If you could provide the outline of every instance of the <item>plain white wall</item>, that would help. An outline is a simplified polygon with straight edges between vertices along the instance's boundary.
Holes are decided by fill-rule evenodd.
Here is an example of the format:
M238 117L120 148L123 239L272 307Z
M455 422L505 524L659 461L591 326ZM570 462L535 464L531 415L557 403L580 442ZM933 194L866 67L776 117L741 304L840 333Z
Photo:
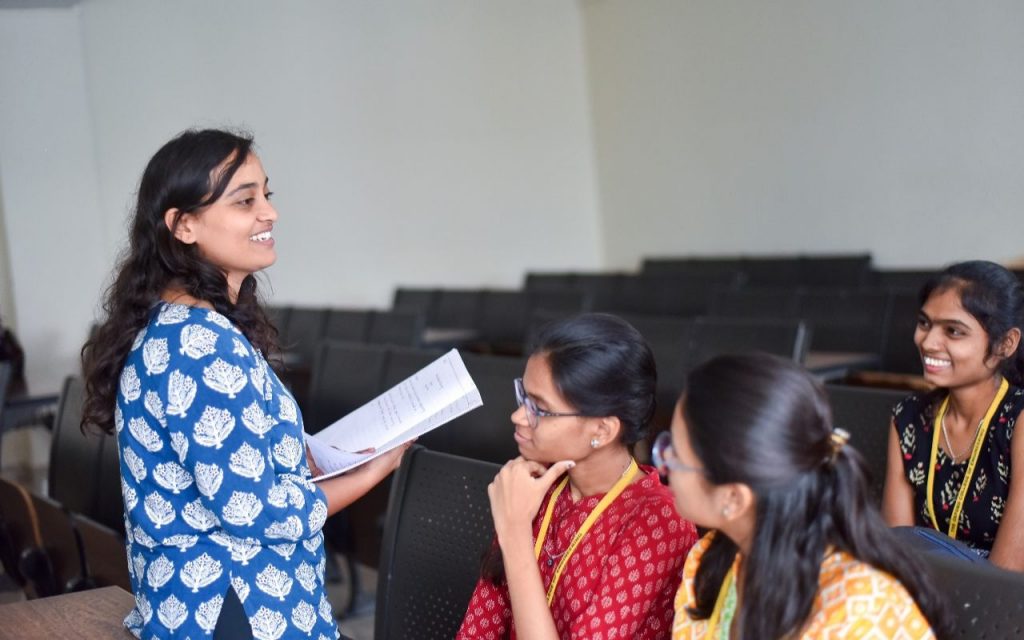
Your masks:
M27 375L30 389L36 393L56 392L64 376L77 371L78 351L86 336L103 278L110 267L101 232L94 143L84 68L79 18L76 9L7 10L0 10L0 178L2 205L17 331L27 355Z
M281 216L276 231L279 260L269 273L275 303L388 306L395 285L519 286L526 269L592 269L600 267L600 244L580 15L575 2L542 0L402 2L231 0L218 1L88 0L69 10L0 10L1 180L19 322L35 391L55 390L61 378L76 369L76 354L126 232L125 223L137 181L148 158L171 136L189 126L243 125L255 134Z
M279 2L268 0L149 2L103 0L82 5L88 76L100 168L100 190L109 242L119 241L128 197L148 157L170 136L191 123L245 125L255 133L281 216L276 230L279 261L270 271L275 301L308 304L388 305L395 285L519 286L526 268L598 267L599 259L598 224L579 12L573 2L452 0L443 2Z
M972 257L1006 260L1024 254L1017 227L1024 205L1024 7L1020 1L965 2L922 0L784 0L773 2L730 0L587 0L582 4L607 267L635 267L642 256L654 254L870 251L882 266L932 266Z

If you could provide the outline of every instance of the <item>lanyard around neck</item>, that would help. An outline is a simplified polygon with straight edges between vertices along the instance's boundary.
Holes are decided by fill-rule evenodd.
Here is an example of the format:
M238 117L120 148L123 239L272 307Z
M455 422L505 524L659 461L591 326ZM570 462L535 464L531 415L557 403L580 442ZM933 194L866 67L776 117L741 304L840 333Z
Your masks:
M957 495L949 523L948 532L949 537L955 539L958 525L974 471L980 455L990 422L1008 389L1008 381L1004 378L977 431L968 465ZM926 488L926 506L928 514L935 529L941 531L936 515L934 503L934 487L938 446L942 420L948 409L950 399L948 394L941 404L934 420L932 442Z
M706 636L711 640L719 640L719 636L723 634L728 638L730 628L736 609L735 575L736 569L735 561L725 576L719 590L711 617L708 621ZM732 597L732 607L726 607L726 602Z
M621 477L601 500L574 535L556 568L547 590L547 601L549 608L553 601L555 590L562 574L571 556L582 539L600 516L607 508L630 483L638 468L636 461L631 458L631 462ZM549 528L556 500L564 489L568 481L568 475L560 483L550 497L535 544L535 558L540 559L541 550Z

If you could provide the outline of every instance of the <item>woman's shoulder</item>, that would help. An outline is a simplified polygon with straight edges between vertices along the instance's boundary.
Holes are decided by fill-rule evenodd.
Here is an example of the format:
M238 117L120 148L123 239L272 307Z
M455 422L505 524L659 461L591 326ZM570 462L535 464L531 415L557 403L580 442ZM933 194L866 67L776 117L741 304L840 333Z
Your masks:
M186 355L196 360L215 354L221 357L252 357L256 352L242 332L224 315L213 309L165 302L154 307L148 324L139 332L132 347L133 352L142 346L152 349L163 347L172 348L170 356Z
M946 394L944 389L937 388L929 391L915 392L905 397L893 406L892 415L897 424L905 424L911 422L917 417L923 415L927 418L932 417L937 407Z
M855 558L846 552L833 552L823 562L819 579L819 589L809 623L802 634L801 638L836 637L873 637L881 633L880 637L904 637L910 639L923 639L934 638L928 622L909 593L895 577Z

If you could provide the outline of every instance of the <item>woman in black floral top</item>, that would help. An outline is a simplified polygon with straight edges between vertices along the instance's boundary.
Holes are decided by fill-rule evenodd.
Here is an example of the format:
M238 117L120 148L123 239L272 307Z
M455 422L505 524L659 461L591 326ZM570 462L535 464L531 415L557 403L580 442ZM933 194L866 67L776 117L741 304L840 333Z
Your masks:
M911 395L894 407L888 454L889 458L882 512L891 526L914 525L932 528L963 542L994 563L1006 568L1024 571L1024 473L1012 473L1013 467L1024 467L1024 438L1013 438L1014 427L1024 409L1024 355L1021 344L1024 309L1024 287L1014 275L1001 266L984 260L954 264L933 278L921 289L921 304L914 340L921 354L925 379L937 387L931 392Z

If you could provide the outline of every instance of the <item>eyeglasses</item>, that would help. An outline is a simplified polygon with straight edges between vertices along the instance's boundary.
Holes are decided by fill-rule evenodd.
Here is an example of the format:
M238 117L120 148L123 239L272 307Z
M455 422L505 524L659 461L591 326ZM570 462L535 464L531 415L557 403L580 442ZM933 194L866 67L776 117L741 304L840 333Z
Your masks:
M514 381L516 400L518 407L525 407L528 419L528 423L531 428L536 429L539 423L539 417L588 417L583 414L577 413L563 413L546 411L539 408L533 400L526 394L522 378L516 378Z
M666 477L668 476L669 471L684 472L695 472L704 473L702 468L684 464L676 459L671 440L671 433L668 431L663 431L656 438L652 447L652 458L653 464L661 476Z

